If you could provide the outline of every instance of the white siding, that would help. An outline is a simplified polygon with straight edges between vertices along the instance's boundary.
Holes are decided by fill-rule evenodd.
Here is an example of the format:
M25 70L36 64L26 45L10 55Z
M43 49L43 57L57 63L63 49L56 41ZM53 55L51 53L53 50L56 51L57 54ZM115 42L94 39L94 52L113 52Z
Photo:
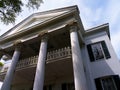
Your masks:
M115 52L113 48L109 38L106 32L105 31L101 32L100 32L93 35L87 36L83 39L85 39L85 45L97 42L105 40L103 41L105 41L109 52L111 56L112 57L106 60L95 61L91 62L88 54L87 47L85 46L82 48L82 53L85 67L86 71L86 75L88 79L88 83L90 88L91 86L91 90L94 90L95 88L95 86L94 79L100 77L108 75L116 75L116 74L120 76L120 64Z

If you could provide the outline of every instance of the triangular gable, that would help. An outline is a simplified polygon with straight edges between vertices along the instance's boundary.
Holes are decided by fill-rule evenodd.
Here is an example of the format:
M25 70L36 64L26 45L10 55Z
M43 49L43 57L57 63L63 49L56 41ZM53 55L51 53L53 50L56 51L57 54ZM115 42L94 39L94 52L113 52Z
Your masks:
M41 15L37 15L33 17L35 18L31 18L33 19L27 23L17 31L20 31L26 29L33 26L41 23L45 21L55 17L62 14L68 12L66 11L61 11L63 12L49 13L51 14Z
M1 36L4 37L8 36L13 35L13 34L18 32L19 34L19 32L31 27L35 26L36 25L44 22L58 16L69 12L73 9L74 9L78 6L70 6L72 7L68 7L59 9L53 10L42 12L37 13L33 14L24 20L14 27L4 34Z

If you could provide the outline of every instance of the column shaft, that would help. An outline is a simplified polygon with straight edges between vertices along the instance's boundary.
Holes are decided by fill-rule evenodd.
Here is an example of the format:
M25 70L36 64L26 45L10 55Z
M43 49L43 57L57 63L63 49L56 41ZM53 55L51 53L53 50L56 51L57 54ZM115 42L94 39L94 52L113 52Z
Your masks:
M15 50L13 55L11 64L7 72L2 86L1 90L10 90L13 78L16 67L17 63L19 59L20 53L20 47L18 50L18 46Z
M78 38L77 27L75 26L71 26L70 31L71 44L72 52L72 58L73 64L74 78L75 90L87 90L86 79L85 75L82 61L80 48Z
M42 39L41 42L39 53L38 61L37 65L35 78L34 83L33 90L43 90L44 83L44 79L45 67L45 63L47 51L47 40L46 39Z

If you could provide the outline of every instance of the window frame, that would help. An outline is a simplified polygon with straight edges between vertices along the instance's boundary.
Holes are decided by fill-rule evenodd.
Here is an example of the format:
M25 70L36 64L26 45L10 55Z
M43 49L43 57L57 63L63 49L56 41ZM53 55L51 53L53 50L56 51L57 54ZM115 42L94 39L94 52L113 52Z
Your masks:
M96 42L98 43L91 44L92 51L94 58L95 62L96 61L100 60L105 59L105 56L102 45L101 46L101 42ZM100 55L95 55L97 54L95 53L99 54L101 51L102 55L100 58Z
M110 58L111 58L110 53L107 46L106 42L104 41L105 40L101 41L93 43L87 45L87 49L89 56L91 62L96 61L106 60ZM98 46L101 46L98 48L101 48L102 53L104 57L104 58L99 59L95 59L95 56L93 55L95 55L93 51L93 48L92 48L96 43L96 48L98 43Z
M112 76L107 76L109 77L104 77L100 79L100 82L103 90L105 90L105 86L103 82L108 80L109 79L111 79L111 82L109 83L113 83L113 87L116 89L113 90L117 90L117 87L114 80ZM103 80L104 80L105 81L103 81ZM107 86L108 86L108 85L107 84Z
M105 80L105 78L107 82L107 79L112 79L111 80L113 84L114 89L115 88L114 90L120 90L120 79L119 75L108 75L110 76L106 76L98 78L95 79L96 90L105 90L104 86L103 83L104 85L103 80ZM106 86L109 86L110 83L108 83L108 85ZM108 87L107 87L107 88L108 88Z

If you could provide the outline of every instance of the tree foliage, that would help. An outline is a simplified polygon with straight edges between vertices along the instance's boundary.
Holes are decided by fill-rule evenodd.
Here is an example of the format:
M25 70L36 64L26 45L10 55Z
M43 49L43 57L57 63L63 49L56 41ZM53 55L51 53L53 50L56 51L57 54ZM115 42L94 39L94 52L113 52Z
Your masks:
M0 67L2 67L4 65L0 60Z
M39 8L41 3L42 3L42 0L27 0L27 4L24 3L23 0L0 0L0 18L1 22L3 22L5 24L14 23L17 15L21 12L22 12L22 8L24 5L29 8L36 9L38 9Z

